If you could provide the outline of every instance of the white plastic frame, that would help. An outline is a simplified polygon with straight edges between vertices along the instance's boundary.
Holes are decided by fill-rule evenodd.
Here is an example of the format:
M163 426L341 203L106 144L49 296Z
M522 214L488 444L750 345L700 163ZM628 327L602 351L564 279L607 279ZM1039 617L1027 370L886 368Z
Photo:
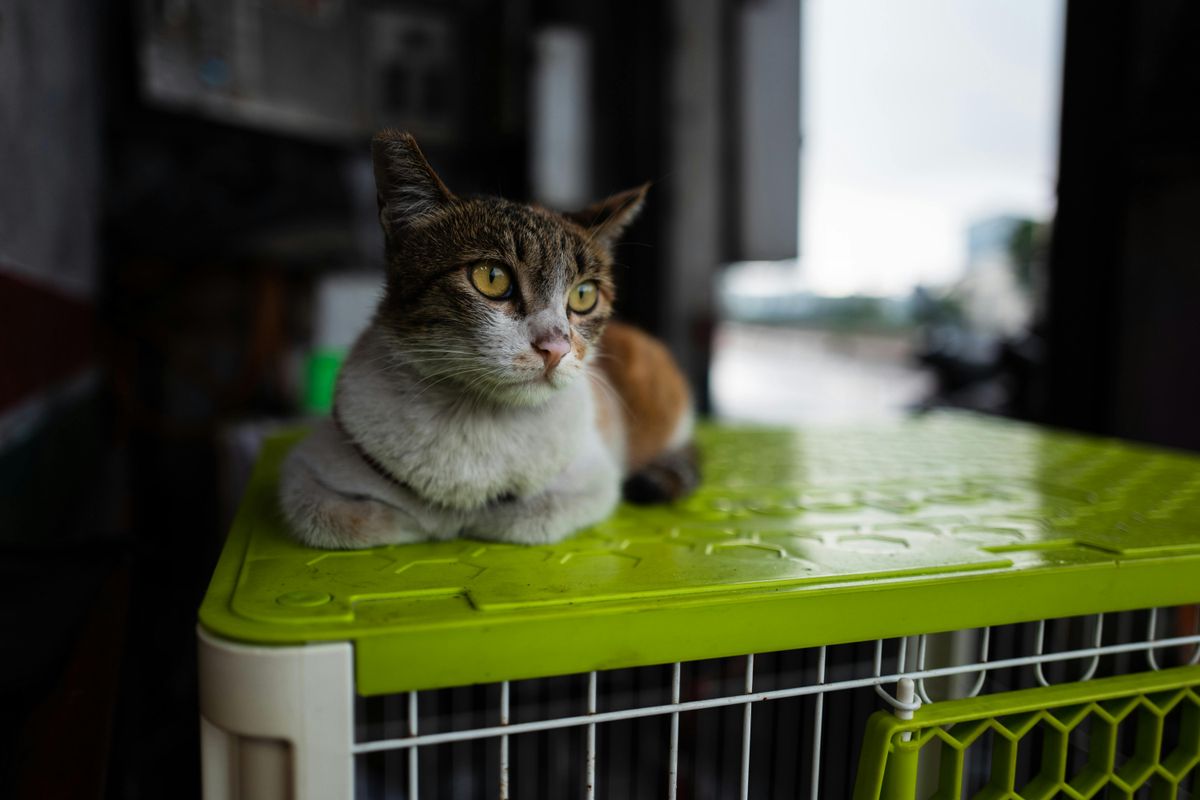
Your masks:
M197 628L203 796L206 800L269 800L291 798L298 800L333 800L353 797L353 650L348 642L292 647L249 646L221 639Z

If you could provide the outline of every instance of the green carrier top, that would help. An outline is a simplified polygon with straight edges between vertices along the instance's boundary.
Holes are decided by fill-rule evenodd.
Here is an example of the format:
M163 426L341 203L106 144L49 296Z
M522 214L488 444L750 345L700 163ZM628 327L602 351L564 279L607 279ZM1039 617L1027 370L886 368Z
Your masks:
M300 434L276 437L264 449L200 610L201 625L215 634L239 641L281 645L333 640L354 641L358 693L366 695L839 643L1029 620L1200 601L1200 457L1121 442L1090 438L967 414L938 413L871 428L799 430L702 426L698 432L706 480L693 496L671 507L622 506L612 518L557 545L525 546L466 540L326 552L301 546L286 536L275 498L280 461Z

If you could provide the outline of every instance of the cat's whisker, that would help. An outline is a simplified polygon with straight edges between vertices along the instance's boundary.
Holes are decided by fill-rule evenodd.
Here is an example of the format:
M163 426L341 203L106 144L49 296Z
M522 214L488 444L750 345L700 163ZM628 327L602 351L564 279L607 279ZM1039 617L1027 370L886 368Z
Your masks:
M478 367L473 369L461 370L450 370L436 380L426 385L420 383L417 385L423 385L422 390L413 398L414 402L435 386L450 380L455 377L480 373L489 373L491 370L485 367Z
M436 356L462 357L467 358L473 357L478 358L480 354L468 351L451 351L433 348L426 350L408 350L400 352L390 352L376 355L363 363L378 363L393 362L399 364L409 364L418 361L425 361L425 358L415 359L409 357L414 355L427 356L431 355Z
M433 371L419 377L416 384L421 385L431 381L456 376L461 376L487 370L488 368L480 366L472 367L468 367L460 365L454 365L439 370Z
M463 402L473 405L474 401L478 399L478 393L474 391L474 387L487 379L489 370L484 370L484 374L478 376L462 387L461 394L459 399Z
M443 360L441 361L422 365L423 368L418 371L419 376L427 377L442 374L448 371L463 369L488 368L476 363L456 361Z
M486 367L467 370L459 369L443 371L425 378L418 382L418 385L427 388L455 378L461 379L465 379L469 376L487 373Z
M588 371L588 376L594 385L598 386L605 395L605 396L615 400L627 417L633 415L633 411L625 400L615 388L601 375Z

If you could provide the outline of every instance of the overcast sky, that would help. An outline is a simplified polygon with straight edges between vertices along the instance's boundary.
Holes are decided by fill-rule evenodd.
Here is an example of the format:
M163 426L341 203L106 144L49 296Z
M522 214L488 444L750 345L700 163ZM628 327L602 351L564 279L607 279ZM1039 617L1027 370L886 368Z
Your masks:
M829 292L907 292L916 282L942 282L958 274L965 261L967 224L984 216L1012 212L1046 219L1052 212L1056 168L1063 15L1063 0L803 0L801 259L804 280L814 289Z

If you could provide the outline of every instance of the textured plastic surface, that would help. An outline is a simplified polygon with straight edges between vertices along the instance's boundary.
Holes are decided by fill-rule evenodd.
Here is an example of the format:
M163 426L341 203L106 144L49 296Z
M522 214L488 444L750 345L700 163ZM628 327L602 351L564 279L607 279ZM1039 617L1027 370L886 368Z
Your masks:
M275 490L279 463L297 434L272 441L261 457L199 615L205 628L221 636L250 642L283 643L342 639L355 641L357 690L369 694L757 652L1105 611L1200 601L1200 458L967 415L941 413L873 429L799 431L703 427L697 436L704 456L705 483L692 497L673 507L622 507L613 518L558 545L529 547L462 540L344 552L312 551L288 540L276 509Z
M1046 798L1175 798L1179 789L1200 790L1200 666L1174 669L990 695L973 699L938 703L916 710L912 720L902 721L887 712L877 712L869 722L859 764L854 800L917 800L918 762L937 760L937 800L959 800L968 796L963 793L965 758L990 765L988 784L969 796L973 800L1042 800ZM1023 753L1035 768L1033 779L1022 784L1017 764ZM1085 747L1087 760L1073 765L1068 753ZM1040 751L1031 751L1040 738Z

